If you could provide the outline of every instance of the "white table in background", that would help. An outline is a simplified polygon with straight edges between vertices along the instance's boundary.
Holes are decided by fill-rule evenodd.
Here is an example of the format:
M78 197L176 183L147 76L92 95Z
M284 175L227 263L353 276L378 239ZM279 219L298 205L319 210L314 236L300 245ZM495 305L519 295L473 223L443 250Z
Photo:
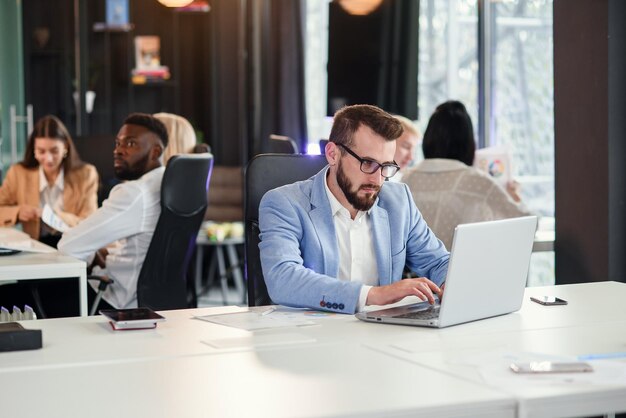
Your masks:
M544 217L539 217L538 227L536 232L532 252L550 252L554 251L555 233L555 217Z
M63 255L54 250L53 252L43 253L28 252L24 251L20 253L0 257L0 281L13 281L67 278L77 278L79 286L79 304L81 316L87 316L88 309L87 304L87 294L86 263L69 256ZM34 241L34 245L50 248L42 244Z
M242 265L239 258L236 246L244 244L244 237L228 238L221 241L212 241L208 239L204 228L201 228L196 241L196 258L195 281L196 291L199 293L202 287L204 247L214 247L215 253L214 259L217 260L217 266L224 305L228 304L228 271L231 270L237 293L242 298L235 303L245 303L246 297L246 289L244 285L242 270ZM209 283L210 285L213 277L209 277ZM211 266L211 270L214 271L215 266ZM224 251L226 251L226 259Z

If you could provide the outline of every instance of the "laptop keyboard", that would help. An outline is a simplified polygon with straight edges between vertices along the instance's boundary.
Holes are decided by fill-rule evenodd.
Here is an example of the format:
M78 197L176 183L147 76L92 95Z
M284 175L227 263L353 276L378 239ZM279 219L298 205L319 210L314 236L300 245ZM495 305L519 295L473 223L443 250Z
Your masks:
M411 312L404 314L394 316L394 318L422 319L436 319L439 315L439 306L428 309L419 311Z

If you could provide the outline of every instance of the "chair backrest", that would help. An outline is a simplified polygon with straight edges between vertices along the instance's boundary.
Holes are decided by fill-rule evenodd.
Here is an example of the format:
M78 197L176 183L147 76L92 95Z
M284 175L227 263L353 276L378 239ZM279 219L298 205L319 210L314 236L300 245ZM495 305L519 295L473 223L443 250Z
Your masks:
M329 141L328 139L320 139L319 142L320 152L321 154L325 154L325 148Z
M186 278L187 268L194 250L199 229L204 217L207 204L207 193L213 162L212 154L175 155L169 159L163 178L161 188L161 212L138 279L137 290L138 306L160 310L187 308L187 283Z
M258 246L259 242L259 226L258 222L259 214L258 210L261 199L267 191L280 186L307 179L315 174L328 164L324 155L280 154L259 154L249 162L245 174L244 198L245 236L245 269L248 291L248 302L249 306L267 305L272 303L267 290L262 271Z
M270 153L299 154L298 148L296 143L293 139L286 136L277 135L271 134L269 140L269 147Z

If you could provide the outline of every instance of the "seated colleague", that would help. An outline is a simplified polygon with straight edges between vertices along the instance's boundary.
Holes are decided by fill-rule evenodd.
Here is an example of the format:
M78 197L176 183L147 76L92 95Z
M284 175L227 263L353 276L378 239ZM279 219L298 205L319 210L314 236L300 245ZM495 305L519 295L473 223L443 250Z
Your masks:
M399 172L389 180L398 182L401 181L404 174L413 160L414 158L414 152L420 138L420 134L417 128L411 120L403 116L397 115L393 115L401 124L403 128L403 133L396 141L396 150L394 160L400 168Z
M136 291L138 277L160 214L160 192L162 177L165 170L160 160L168 141L167 133L163 124L151 115L136 113L128 116L116 137L114 153L114 169L117 177L124 182L117 185L112 189L108 199L104 201L102 207L76 227L66 232L59 243L59 251L91 263L94 275L105 276L115 280L104 293L103 298L107 303L116 308L129 308L137 306Z
M413 169L405 173L404 180L409 187L417 205L436 236L443 241L447 248L451 248L455 226L459 224L500 219L527 215L528 213L521 203L514 184L509 185L508 190L504 190L490 177L472 166L475 150L474 132L471 120L463 104L457 101L448 101L438 106L429 121L422 144L425 159Z
M81 161L71 138L66 128L60 120L54 116L48 115L37 121L27 143L23 161L11 167L0 189L0 220L3 226L11 226L21 222L23 230L32 237L55 247L61 234L41 221L42 208L47 204L68 226L74 226L97 209L98 174L94 166Z
M416 207L406 184L383 181L397 173L398 167L393 161L396 140L403 132L398 120L375 106L356 105L343 108L336 113L325 155L329 165L308 180L277 188L265 194L259 206L260 254L263 272L270 296L274 302L285 305L329 310L351 314L369 305L382 305L392 303L412 294L434 304L433 293L441 294L440 286L446 275L449 256L443 245L429 229ZM405 263L421 277L401 280Z
M194 152L194 148L196 144L196 134L191 124L188 120L181 116L169 113L157 113L152 116L161 121L166 128L168 136L168 144L163 153L163 164L167 166L167 162L171 156L181 154L190 154Z

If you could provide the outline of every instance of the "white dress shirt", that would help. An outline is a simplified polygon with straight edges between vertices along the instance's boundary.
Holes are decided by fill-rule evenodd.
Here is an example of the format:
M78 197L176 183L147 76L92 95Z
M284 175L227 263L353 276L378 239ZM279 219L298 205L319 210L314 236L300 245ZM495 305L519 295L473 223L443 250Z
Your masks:
M359 211L353 221L349 212L335 197L330 190L326 181L325 185L333 216L339 251L339 268L338 279L362 283L357 309L359 312L365 307L369 290L380 283L377 275L377 265L374 247L370 216L369 212Z
M447 159L425 159L419 165L405 173L403 180L408 185L417 206L430 228L450 251L455 227L460 224L509 218L522 216L530 214L522 204L515 203L505 190L486 174L457 160Z
M143 175L140 179L119 184L112 189L108 198L98 210L75 227L65 232L58 245L59 251L74 257L91 263L97 250L106 246L109 252L106 261L106 269L94 267L93 274L112 278L115 282L108 287L103 296L104 301L117 308L128 308L137 307L137 280L160 214L160 192L162 179L165 168L159 167ZM92 283L92 287L97 288L97 284Z
M64 171L62 167L57 176L53 185L48 184L43 168L39 165L39 181L40 207L43 208L47 204L57 213L64 211L63 202L64 180ZM51 228L43 222L41 222L41 236L52 235L57 235L59 232Z

